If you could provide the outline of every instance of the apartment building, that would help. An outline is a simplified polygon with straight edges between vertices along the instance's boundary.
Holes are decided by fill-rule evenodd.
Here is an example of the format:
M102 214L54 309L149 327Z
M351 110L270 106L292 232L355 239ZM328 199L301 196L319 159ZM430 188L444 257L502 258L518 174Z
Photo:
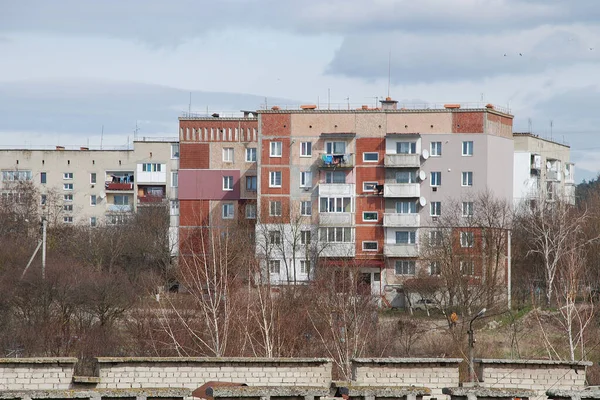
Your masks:
M2 197L8 199L13 193L14 182L22 180L31 181L39 191L41 208L51 201L60 209L58 221L67 224L81 224L94 227L103 224L119 224L140 207L161 202L169 202L171 217L170 237L174 254L177 248L179 210L177 188L178 184L179 144L176 138L145 138L134 142L132 148L124 149L91 149L87 147L69 148L62 146L57 146L53 149L26 148L0 149L0 168L2 172L2 180L0 190Z
M415 276L418 270L430 266L419 263L420 230L431 225L443 211L446 201L463 199L467 207L476 193L487 189L500 198L511 200L513 195L512 175L513 161L512 116L491 105L474 108L463 108L459 105L448 105L435 109L399 109L395 101L386 98L378 109L324 110L309 105L293 110L258 110L257 218L256 238L258 256L263 258L274 282L284 283L309 280L316 265L350 263L361 269L364 282L370 285L373 294L387 297L390 302L403 298L401 291L403 281Z
M570 162L570 149L568 145L540 137L529 132L513 134L514 146L514 177L513 182L514 200L516 204L526 201L544 199L551 201L561 199L575 205L575 193L574 164Z

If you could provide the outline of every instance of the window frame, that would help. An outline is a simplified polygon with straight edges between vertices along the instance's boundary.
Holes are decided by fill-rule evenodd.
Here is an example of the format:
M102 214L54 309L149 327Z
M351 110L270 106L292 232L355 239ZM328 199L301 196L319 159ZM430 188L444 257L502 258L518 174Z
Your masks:
M375 163L379 162L379 152L363 152L363 162L368 163ZM366 155L376 155L376 159L374 160L368 160L366 159Z
M312 178L312 171L300 171L300 187L303 188L311 188L313 179Z
M416 245L417 243L417 238L416 231L412 230L400 231L402 230L396 230L395 233L395 244L399 244ZM398 239L398 234L400 233L406 233L408 234L407 238L407 242L399 242Z
M222 149L222 161L226 163L233 163L234 161L235 153L234 148L230 147L225 147L223 148Z
M281 245L282 243L282 236L281 231L277 230L269 230L268 232L268 236L269 244L272 245Z
M474 260L460 260L459 265L460 271L462 276L475 276L475 265ZM468 266L469 271L465 272L465 266Z
M300 269L299 273L302 275L309 275L311 266L311 261L309 260L300 260Z
M64 172L63 175L63 180L73 180L74 178L74 173L72 172Z
M429 245L432 247L441 247L443 243L443 232L440 230L433 230L429 232Z
M178 171L171 171L171 187L173 188L177 188L178 186Z
M473 185L473 172L471 171L462 171L461 176L461 186L464 187L472 187Z
M221 215L222 219L233 219L235 215L235 213L234 204L231 202L227 202L222 204L222 211ZM228 210L232 213L228 214L230 213L225 211Z
M354 243L355 238L354 228L345 226L343 227L319 227L319 241L325 243ZM338 236L341 232L341 241ZM331 237L333 237L333 241L330 241ZM325 232L325 238L322 237ZM345 234L348 233L349 237Z
M300 244L303 245L307 245L311 244L312 236L312 232L313 231L304 229L299 232L301 233L300 240ZM308 241L307 239L308 237Z
M282 186L282 171L269 171L269 187L272 188L281 188ZM279 184L277 184L277 177L279 177Z
M325 144L324 148L325 150L325 154L332 155L342 155L347 154L348 143L345 141L326 141ZM343 152L335 152L336 144L341 144L339 143L343 144L344 150Z
M300 215L303 216L312 216L312 200L301 200L300 205Z
M255 175L250 175L246 176L246 191L252 192L256 192L257 190L257 176ZM250 184L248 183L254 183L252 184L248 185Z
M72 224L73 222L73 216L63 216L63 223L65 223Z
M474 202L470 201L466 201L468 202L462 202L462 217L472 217L474 214Z
M69 202L73 202L73 194L63 194L63 201Z
M370 241L362 241L362 251L365 252L376 252L379 250L379 246L377 241L373 241L369 240ZM374 248L369 249L364 246L367 244L373 244L373 243L375 244L375 248L373 249Z
M408 276L415 276L416 274L416 261L414 260L396 260L394 266L394 271L395 275Z
M40 184L47 184L47 172L40 172Z
M309 142L301 142L300 145L300 153L299 157L304 158L311 158L312 156L312 142L308 141Z
M257 215L257 208L256 204L250 203L252 204L246 204L245 209L245 218L248 219L256 219Z
M396 184L414 184L418 183L418 176L417 171L407 170L409 171L397 171L395 174L394 179ZM407 182L400 182L398 178L400 177L398 176L403 176L403 174L407 174L408 178L409 178Z
M433 217L440 217L441 215L441 201L434 201L430 203L430 216Z
M97 225L97 217L93 216L91 216L90 219L90 227L96 227Z
M171 159L179 159L180 157L180 144L178 143L171 143ZM177 151L175 152L174 150L176 147Z
M363 181L363 192L371 193L377 191L376 187L379 185L379 182L373 181ZM373 185L373 188L371 189L367 189L367 186L365 185Z
M461 152L463 157L468 157L473 156L474 150L474 144L472 140L470 141L462 141L462 150Z
M440 141L432 141L434 142L430 142L430 156L433 157L441 157L442 155L442 142ZM435 148L435 152L434 150Z
M363 221L364 222L374 222L376 223L379 219L379 213L376 211L363 211L362 215ZM375 219L367 219L365 218L365 214L373 214L375 215Z
M94 207L97 206L97 196L95 194L91 194L90 197L90 206Z
M270 153L269 153L271 158L280 158L282 157L283 143L280 141L271 141L270 144Z
M396 214L408 215L412 214L416 214L418 213L417 208L417 202L415 201L400 200L395 202L394 208ZM409 204L408 208L410 212L404 212L404 208L403 204ZM401 205L400 210L399 212L399 209L398 205Z
M255 147L247 147L245 153L245 162L257 162L257 148Z
M354 196L324 196L319 198L319 213L350 213L354 212ZM345 200L349 200L350 207L349 211L345 210ZM322 206L323 204L323 200L326 200L326 210L323 210ZM338 201L341 201L341 204L338 204ZM329 210L333 209L333 211ZM341 208L338 207L341 206Z
M93 172L91 173L90 174L90 184L97 184L97 173Z
M281 272L281 260L269 260L269 272L270 274L279 275ZM276 262L277 267L277 271L275 272L273 271L273 267L275 264Z
M440 276L441 274L441 266L439 261L433 260L435 261L430 261L429 266L429 272L430 276Z
M440 171L431 171L430 174L430 186L433 187L440 187L442 182L442 172ZM434 179L434 176L438 178Z
M269 201L269 216L274 217L281 217L282 215L282 202L279 200L273 200Z
M74 189L74 184L72 183L64 183L63 186L63 190L68 191L73 191Z
M325 176L325 184L346 184L346 180L347 176L346 172L342 171L326 171ZM335 178L336 177L343 176L344 179L343 182L337 182Z
M474 234L473 232L467 231L461 231L460 234L460 244L461 248L474 248L475 241Z
M228 176L223 176L222 179L222 190L225 191L233 191L234 189L234 181L233 176Z

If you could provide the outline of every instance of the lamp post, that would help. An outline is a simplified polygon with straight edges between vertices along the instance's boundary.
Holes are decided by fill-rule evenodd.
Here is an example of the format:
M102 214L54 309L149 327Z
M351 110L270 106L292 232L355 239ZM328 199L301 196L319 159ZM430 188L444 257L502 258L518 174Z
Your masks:
M476 319L481 317L486 313L486 308L484 308L480 311L470 320L468 334L469 356L469 381L473 383L475 379L474 358L474 344L475 342L473 329L472 324Z

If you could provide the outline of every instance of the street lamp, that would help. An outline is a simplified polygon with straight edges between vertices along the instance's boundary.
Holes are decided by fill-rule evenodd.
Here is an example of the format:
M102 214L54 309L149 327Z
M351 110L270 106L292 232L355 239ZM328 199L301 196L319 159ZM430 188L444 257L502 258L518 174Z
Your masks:
M469 356L469 377L470 382L474 382L475 378L474 359L474 345L475 341L474 338L474 334L472 324L477 318L483 317L486 311L486 308L484 308L480 311L470 320L468 334Z

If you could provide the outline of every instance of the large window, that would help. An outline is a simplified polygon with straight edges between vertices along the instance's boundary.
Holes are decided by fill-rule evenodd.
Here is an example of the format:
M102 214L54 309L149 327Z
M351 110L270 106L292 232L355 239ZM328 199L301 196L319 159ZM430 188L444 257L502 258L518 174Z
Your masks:
M278 142L275 141L271 142L270 143L270 157L282 157L282 142Z
M129 196L125 195L114 195L113 200L113 204L116 205L128 205L129 203Z
M17 170L19 171L2 171L2 180L5 181L27 181L32 180L32 173L33 172L29 171Z
M461 261L460 262L460 270L463 276L464 275L471 276L475 275L474 261L470 260L463 260Z
M232 148L223 148L223 162L233 162L234 160L234 149Z
M308 200L310 201L301 201L301 211L300 209L301 216L311 216L312 214L312 201Z
M442 142L438 141L436 142L431 142L430 147L430 155L433 157L438 157L442 155Z
M226 191L232 191L234 187L234 185L233 176L224 176L223 179L223 190Z
M270 201L269 204L269 215L272 216L281 216L282 214L282 210L281 201Z
M346 152L346 142L326 142L326 147L325 145L326 153L329 154L335 154L339 155L347 153Z
M256 162L257 160L257 149L255 148L246 148L246 162Z
M431 172L430 177L430 184L432 187L436 187L441 186L441 172Z
M396 275L415 275L416 266L416 262L413 260L397 260L395 263L395 271Z
M465 156L472 156L473 154L473 141L463 141L462 144L462 155Z
M443 235L441 231L430 231L429 234L429 244L433 247L438 247L442 245L443 239Z
M247 176L246 179L246 190L249 191L256 191L257 189L257 176Z
M367 152L363 153L363 161L366 162L378 162L379 160L379 153L375 152Z
M274 231L269 231L269 243L273 245L280 245L282 240L280 231L272 230Z
M435 202L431 202L430 205L430 214L431 216L435 216L437 217L441 215L441 202L437 201Z
M346 183L346 173L342 171L333 171L329 172L326 172L326 183L329 184L342 184Z
M310 142L301 142L300 147L300 157L311 157L312 155L312 143Z
M461 247L474 247L474 236L473 232L461 232L460 235L460 241Z
M396 172L396 183L416 183L417 181L417 172L415 171L398 171L400 172Z
M396 150L398 154L415 154L416 152L416 142L397 142L396 145Z
M414 231L396 231L396 244L415 244L416 242L416 232Z
M222 218L225 219L233 219L234 217L234 207L233 203L226 203L222 204Z
M325 242L333 243L340 242L352 242L352 228L346 227L329 227L325 228L319 228L319 237L320 241Z
M396 213L403 214L413 214L417 212L417 203L414 201L400 201L396 202Z
M352 212L352 197L320 197L320 213L347 213Z
M282 172L280 171L271 171L269 174L270 179L269 182L269 186L272 187L281 187L282 183Z
M162 165L159 163L146 163L142 164L142 171L145 172L161 172L162 168Z
M472 186L473 184L473 172L462 172L462 186Z

